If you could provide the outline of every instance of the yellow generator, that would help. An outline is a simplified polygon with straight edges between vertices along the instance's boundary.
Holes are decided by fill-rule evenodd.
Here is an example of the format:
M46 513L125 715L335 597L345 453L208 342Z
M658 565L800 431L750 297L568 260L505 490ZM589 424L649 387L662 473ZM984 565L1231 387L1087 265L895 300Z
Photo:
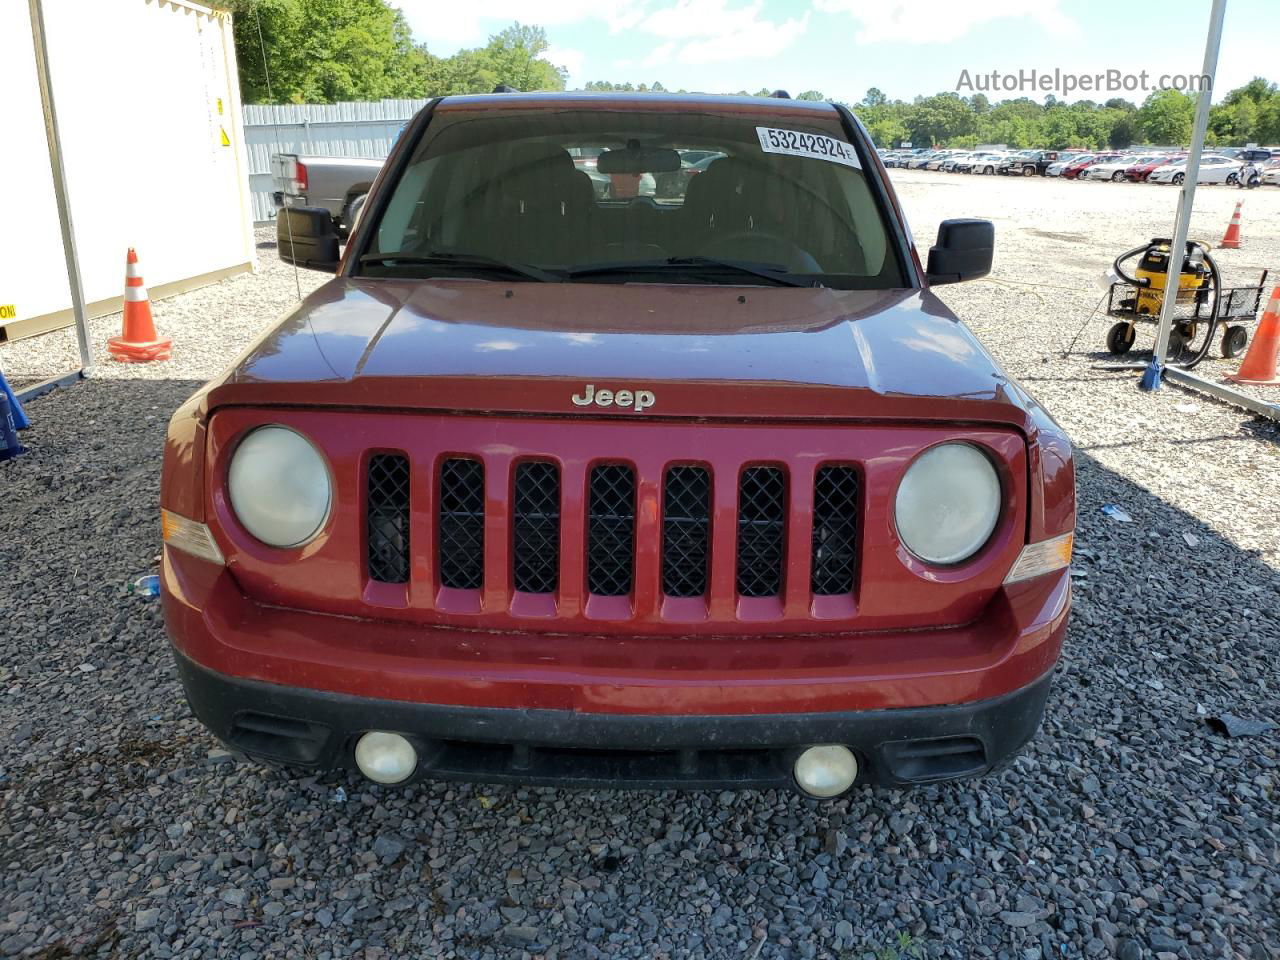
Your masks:
M1134 279L1138 280L1135 312L1141 315L1158 316L1161 309L1167 275L1170 245L1170 241L1155 239L1147 246L1134 272ZM1203 300L1209 291L1211 276L1209 268L1205 261L1205 248L1198 244L1189 244L1189 252L1184 257L1178 284L1177 303L1190 303L1198 299Z
M1219 325L1225 326L1221 341L1222 356L1232 358L1243 352L1248 342L1248 325L1257 315L1267 278L1265 270L1257 286L1226 288L1207 244L1188 240L1182 259L1171 320L1167 361L1189 370L1206 356ZM1156 325L1163 305L1171 246L1168 238L1157 238L1122 254L1113 261L1113 279L1107 297L1107 314L1117 320L1105 336L1108 353L1121 357L1134 347L1137 324Z

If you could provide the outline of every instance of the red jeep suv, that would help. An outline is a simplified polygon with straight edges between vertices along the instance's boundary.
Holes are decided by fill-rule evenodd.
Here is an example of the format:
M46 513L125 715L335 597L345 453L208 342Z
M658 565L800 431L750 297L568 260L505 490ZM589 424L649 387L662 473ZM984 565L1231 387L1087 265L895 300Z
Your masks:
M862 125L842 106L776 98L505 93L433 100L408 126L374 186L340 261L331 219L320 209L284 208L279 219L281 257L337 273L175 413L169 429L163 475L163 604L179 672L194 714L235 751L296 767L356 769L380 784L431 778L608 786L786 787L829 798L859 783L909 784L982 774L1004 764L1037 730L1068 618L1074 502L1073 457L1065 434L928 288L986 274L994 251L989 221L945 221L923 266L885 173ZM571 157L590 153L602 174L660 178L680 170L685 153L716 158L665 195L601 196Z

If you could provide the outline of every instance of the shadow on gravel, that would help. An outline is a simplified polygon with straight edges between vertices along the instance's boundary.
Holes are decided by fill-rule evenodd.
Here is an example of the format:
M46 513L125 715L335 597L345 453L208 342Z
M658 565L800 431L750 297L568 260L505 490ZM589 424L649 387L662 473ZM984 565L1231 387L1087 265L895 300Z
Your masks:
M1010 770L990 779L909 791L863 790L823 805L776 793L619 793L425 783L401 790L379 788L344 774L294 775L230 759L190 717L172 669L156 601L129 595L125 585L156 567L159 457L167 418L197 383L94 380L32 402L31 454L0 467L0 561L11 589L0 595L0 862L0 956L252 955L475 956L818 957L1265 957L1279 954L1280 848L1276 819L1280 737L1226 740L1204 722L1220 712L1280 719L1276 572L1251 552L1082 454L1075 616L1043 731ZM1100 512L1114 502L1135 519L1120 525Z

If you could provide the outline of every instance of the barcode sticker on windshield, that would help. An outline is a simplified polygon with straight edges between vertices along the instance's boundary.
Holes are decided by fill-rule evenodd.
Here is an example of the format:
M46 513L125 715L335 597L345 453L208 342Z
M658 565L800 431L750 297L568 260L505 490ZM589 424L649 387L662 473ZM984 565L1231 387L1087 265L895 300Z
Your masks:
M819 134L765 127L756 127L762 151L766 152L828 160L860 169L861 165L852 144Z

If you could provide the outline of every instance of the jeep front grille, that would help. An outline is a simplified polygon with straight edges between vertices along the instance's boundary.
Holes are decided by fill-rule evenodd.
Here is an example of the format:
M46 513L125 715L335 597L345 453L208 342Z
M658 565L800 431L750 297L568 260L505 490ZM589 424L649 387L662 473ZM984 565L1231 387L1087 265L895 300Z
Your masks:
M816 595L833 595L846 594L852 592L856 549L858 479L854 468L847 466L823 466L817 471L814 487L811 590Z
M439 503L438 564L442 586L461 589L477 589L482 586L484 567L484 466L480 461L468 459L449 459L442 463L440 472Z
M693 466L673 466L667 470L664 485L662 567L663 591L667 596L683 598L703 596L707 592L710 524L710 476L705 468Z
M784 540L786 517L786 479L781 467L757 466L743 470L739 486L737 562L737 589L743 597L770 597L780 595L783 577Z
M588 592L601 596L626 596L632 590L635 537L635 477L631 467L621 464L595 466L591 473L589 493L587 565Z
M559 553L560 523L560 485L558 468L552 462L523 462L516 467L514 488L513 559L514 586L516 590L531 593L555 593L558 584L560 560Z
M842 464L703 464L593 463L540 459L531 451L514 457L456 456L441 460L432 486L406 455L378 453L367 459L367 579L383 584L428 584L471 593L471 600L442 597L440 609L476 613L499 603L534 617L584 609L591 597L609 601L593 615L614 619L636 616L642 605L653 615L691 620L734 615L734 601L747 604L736 615L754 619L777 618L786 604L813 606L802 615L826 619L851 615L856 585L861 509L860 469ZM426 542L435 545L420 577L412 559ZM419 514L411 511L411 497L420 493L431 501ZM492 501L485 492L489 490L508 489L510 496Z
M388 583L405 583L409 578L410 546L409 518L410 476L408 459L401 454L378 454L370 457L367 473L368 486L366 519L367 557L370 580Z

